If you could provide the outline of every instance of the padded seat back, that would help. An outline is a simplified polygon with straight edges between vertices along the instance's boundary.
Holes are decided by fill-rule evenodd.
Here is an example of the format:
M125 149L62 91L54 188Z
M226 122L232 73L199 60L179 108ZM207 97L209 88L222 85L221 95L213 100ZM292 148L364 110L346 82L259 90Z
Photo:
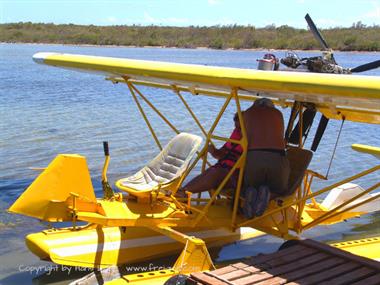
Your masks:
M288 188L286 192L281 196L287 196L293 194L300 185L304 176L306 170L311 161L313 155L312 151L295 147L289 147L287 150L287 156L289 161L290 167L290 172L289 177Z
M134 195L138 195L137 191L144 192L148 192L153 190L160 184L168 184L180 177L185 171L194 155L198 149L202 141L202 138L198 136L186 133L180 133L173 138L157 156L144 167L132 176L121 179L116 182L116 186L122 190L129 192Z

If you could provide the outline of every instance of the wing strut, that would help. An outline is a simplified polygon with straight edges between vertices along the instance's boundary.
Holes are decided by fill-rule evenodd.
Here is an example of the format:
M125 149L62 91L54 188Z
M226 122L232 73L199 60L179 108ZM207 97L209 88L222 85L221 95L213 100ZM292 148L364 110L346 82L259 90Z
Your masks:
M317 149L319 145L321 139L326 129L329 119L323 115L322 116L319 123L311 148L311 150L315 152Z

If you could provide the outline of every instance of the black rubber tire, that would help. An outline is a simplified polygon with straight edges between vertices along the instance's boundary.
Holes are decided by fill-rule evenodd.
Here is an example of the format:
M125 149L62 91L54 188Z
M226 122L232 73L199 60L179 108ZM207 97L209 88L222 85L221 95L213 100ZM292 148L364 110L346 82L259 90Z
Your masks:
M180 274L173 276L167 280L164 284L165 285L186 285L186 281L189 277L189 276L181 274Z
M300 241L296 239L291 239L293 240L288 240L283 243L279 248L278 251L280 251L287 248L297 245L301 242Z

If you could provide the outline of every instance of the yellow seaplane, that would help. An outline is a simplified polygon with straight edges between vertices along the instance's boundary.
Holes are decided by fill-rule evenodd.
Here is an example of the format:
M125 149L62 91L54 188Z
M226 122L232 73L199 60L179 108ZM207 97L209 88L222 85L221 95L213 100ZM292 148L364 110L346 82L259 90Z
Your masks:
M95 195L85 157L78 154L59 154L39 175L10 208L10 212L26 215L51 223L72 222L70 227L55 227L26 236L26 244L33 253L42 259L65 265L100 268L137 262L181 252L172 268L124 276L116 284L163 284L174 275L209 270L214 266L209 254L208 248L255 237L266 233L286 240L299 239L302 232L318 225L332 224L370 212L379 210L380 193L373 193L380 187L380 164L320 189L313 189L313 180L318 179L327 180L326 176L307 168L324 133L328 120L348 121L375 124L380 124L380 77L343 74L331 74L231 68L105 57L44 52L35 54L32 59L40 64L98 74L115 83L125 84L145 121L159 149L159 153L136 173L116 181L117 192L108 184L107 171L110 158L108 144L104 142L105 160L102 175L104 196L100 198ZM287 150L291 171L286 195L272 199L261 216L246 217L240 210L245 201L242 188L247 150L247 138L241 106L242 101L254 101L263 97L270 98L277 105L291 110L286 134ZM222 141L240 144L243 150L242 154L228 174L216 189L210 189L207 195L192 195L188 192L186 197L178 198L176 194L186 178L198 168L203 172L210 163L207 153L208 144ZM158 89L172 90L172 95L179 98L198 127L202 136L182 132L140 91ZM215 118L209 118L212 123L208 130L201 122L186 100L186 96L207 96L223 102ZM241 124L242 137L238 142L216 133L216 129L227 108L235 107ZM143 100L173 131L174 135L166 146L162 145L142 105ZM313 116L319 112L321 117L311 149L303 148ZM380 156L380 148L372 146L352 145L355 150ZM371 176L376 178L375 184L363 189L354 181ZM227 181L238 168L239 172L236 189L226 189ZM322 203L317 202L321 196L326 197Z

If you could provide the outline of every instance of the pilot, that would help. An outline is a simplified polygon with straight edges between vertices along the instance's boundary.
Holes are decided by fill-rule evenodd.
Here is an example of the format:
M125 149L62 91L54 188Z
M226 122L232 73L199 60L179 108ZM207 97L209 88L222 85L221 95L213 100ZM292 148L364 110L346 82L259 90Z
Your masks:
M185 197L185 191L194 193L198 193L212 189L216 189L227 175L236 162L242 154L242 149L241 145L230 142L226 142L220 149L216 149L211 143L208 148L208 152L219 161L214 165L210 167L187 183L184 187L177 192L177 197ZM235 127L229 138L237 141L241 139L241 130L237 112L234 117L234 123ZM235 171L227 183L225 187L230 188L235 188L237 181L238 171Z
M271 192L280 195L287 189L290 169L285 150L284 129L284 122L282 114L279 110L275 108L273 102L266 98L262 98L255 101L252 106L242 113L247 133L248 147L244 177L244 186L247 187L251 186L257 189L260 185L265 185L269 187Z

